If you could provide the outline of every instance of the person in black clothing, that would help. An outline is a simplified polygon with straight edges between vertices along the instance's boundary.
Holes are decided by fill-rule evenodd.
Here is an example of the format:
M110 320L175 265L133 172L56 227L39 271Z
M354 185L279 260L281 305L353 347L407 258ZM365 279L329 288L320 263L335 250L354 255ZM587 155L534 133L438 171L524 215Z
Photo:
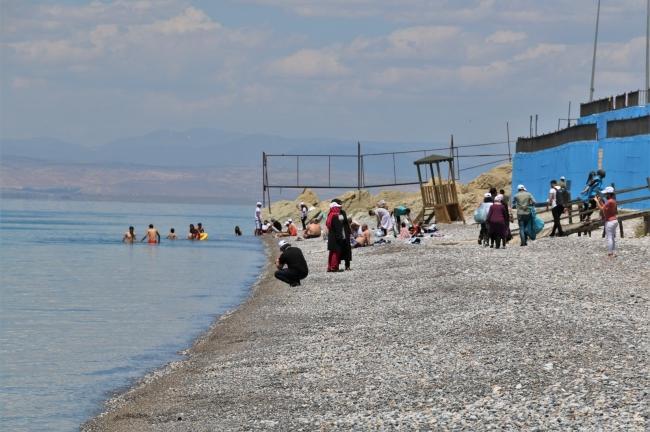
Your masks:
M342 246L341 255L341 260L345 262L345 270L351 270L352 249L350 240L351 236L351 232L350 223L348 219L345 211L341 208L340 212L340 216L342 217L343 228L345 235L345 241ZM336 202L337 204L342 205L341 200L337 199L333 199L332 202Z
M278 269L275 273L275 277L293 287L301 285L300 281L308 276L308 267L302 251L298 247L293 247L285 240L281 240L278 244L282 253L275 262Z

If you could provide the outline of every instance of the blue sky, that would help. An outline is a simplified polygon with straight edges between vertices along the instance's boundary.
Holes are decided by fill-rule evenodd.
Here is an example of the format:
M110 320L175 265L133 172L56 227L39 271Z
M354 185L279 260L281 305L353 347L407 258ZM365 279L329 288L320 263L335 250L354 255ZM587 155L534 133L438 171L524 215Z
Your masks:
M537 113L540 117L539 132L554 130L572 100L575 114L579 103L587 100L596 0L321 0L195 0L35 1L0 0L1 108L1 137L23 138L47 136L91 145L159 129L183 130L195 127L211 127L234 131L267 133L295 137L332 137L356 140L446 142L452 132L460 143L505 140L505 121L509 121L514 136L528 132L528 115ZM601 29L596 81L596 98L641 88L644 83L646 0L602 0Z

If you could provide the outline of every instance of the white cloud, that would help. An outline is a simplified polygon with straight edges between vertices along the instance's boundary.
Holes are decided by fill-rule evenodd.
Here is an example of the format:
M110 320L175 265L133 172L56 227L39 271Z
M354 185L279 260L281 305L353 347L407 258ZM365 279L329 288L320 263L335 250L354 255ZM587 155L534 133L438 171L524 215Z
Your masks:
M343 76L348 73L348 69L341 63L336 54L312 49L304 49L279 60L273 62L269 65L269 69L273 74L291 77L312 78L330 78Z
M158 21L146 27L149 30L165 34L182 34L194 32L215 30L221 28L220 24L212 20L202 11L192 7L188 7L183 13L167 20Z
M47 83L47 81L43 79L39 78L26 77L22 76L17 76L12 81L12 87L18 90L31 89L40 87L44 87Z
M522 53L515 56L515 60L520 61L528 61L552 56L563 52L567 49L567 45L561 44L540 43L533 47L527 49Z
M488 43L497 44L512 44L518 42L524 41L527 37L526 33L522 32L517 32L506 30L495 31L484 40Z

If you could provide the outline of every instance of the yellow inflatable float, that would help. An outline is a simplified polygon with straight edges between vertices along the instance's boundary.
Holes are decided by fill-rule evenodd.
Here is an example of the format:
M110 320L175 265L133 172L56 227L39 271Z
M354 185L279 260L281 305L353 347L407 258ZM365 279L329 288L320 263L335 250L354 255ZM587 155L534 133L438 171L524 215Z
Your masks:
M200 234L199 240L207 240L208 238L208 233L203 232L203 233Z

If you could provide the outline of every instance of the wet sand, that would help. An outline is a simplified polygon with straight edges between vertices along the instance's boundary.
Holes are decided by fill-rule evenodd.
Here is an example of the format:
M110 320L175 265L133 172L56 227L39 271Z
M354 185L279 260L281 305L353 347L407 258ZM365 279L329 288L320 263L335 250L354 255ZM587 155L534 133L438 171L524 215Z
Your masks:
M293 288L274 280L272 263L277 252L274 239L266 239L270 262L248 301L231 314L221 318L189 352L188 358L157 371L131 390L107 403L107 412L83 425L84 431L343 430L429 430L539 429L544 430L647 430L650 413L647 402L650 385L648 330L648 301L650 297L650 238L620 240L619 258L608 260L601 236L539 239L523 249L515 242L502 251L476 245L477 228L470 226L443 226L444 237L426 239L422 245L408 245L394 240L392 244L355 250L351 272L325 273L326 243L319 239L293 243L305 251L311 274L301 287Z

